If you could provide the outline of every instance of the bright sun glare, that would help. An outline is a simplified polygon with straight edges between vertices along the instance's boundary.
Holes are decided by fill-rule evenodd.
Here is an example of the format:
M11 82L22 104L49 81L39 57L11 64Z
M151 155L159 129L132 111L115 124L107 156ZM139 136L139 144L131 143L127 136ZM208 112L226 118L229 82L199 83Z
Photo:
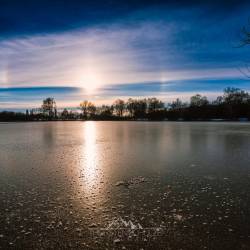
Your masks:
M95 91L103 85L102 77L101 77L100 73L95 70L88 68L89 69L85 69L85 70L81 77L81 85L85 90L88 94L92 94L96 92Z

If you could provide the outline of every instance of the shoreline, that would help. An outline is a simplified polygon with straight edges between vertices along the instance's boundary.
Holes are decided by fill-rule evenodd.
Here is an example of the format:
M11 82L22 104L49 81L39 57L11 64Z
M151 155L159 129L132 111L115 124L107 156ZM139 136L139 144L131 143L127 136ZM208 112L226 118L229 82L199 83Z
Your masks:
M170 123L174 122L179 123L188 123L195 122L193 123L203 122L224 123L228 122L241 123L250 123L250 121L248 120L206 120L26 120L27 121L23 120L19 121L0 121L0 124L7 123L28 123L28 122L32 123L53 122L87 122L91 121L98 122L153 122L151 123L158 122L163 122Z

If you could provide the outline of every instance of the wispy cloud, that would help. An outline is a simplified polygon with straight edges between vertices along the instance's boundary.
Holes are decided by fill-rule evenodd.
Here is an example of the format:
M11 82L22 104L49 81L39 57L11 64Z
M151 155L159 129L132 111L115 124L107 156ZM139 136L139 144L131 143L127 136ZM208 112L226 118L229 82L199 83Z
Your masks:
M131 13L124 19L114 22L76 29L69 31L28 35L20 37L1 39L0 44L0 88L31 87L65 87L82 88L86 90L96 88L100 90L98 99L106 100L112 96L129 96L138 83L140 87L135 91L133 95L142 95L149 93L168 96L167 92L176 93L203 91L210 92L221 91L224 86L221 81L228 83L231 78L234 85L247 86L241 81L242 75L238 69L250 54L247 48L236 49L235 46L239 40L238 32L247 19L247 11L241 8L232 12L228 11L222 20L218 14L211 16L207 15L208 8L191 7L187 9L177 8L171 10L158 8L142 10ZM9 97L6 92L0 95L0 103L6 102ZM72 103L81 97L69 95ZM15 96L17 102L24 102L23 98ZM217 81L216 89L210 80ZM85 92L81 90L81 96L84 97ZM52 93L56 93L55 89L51 89Z

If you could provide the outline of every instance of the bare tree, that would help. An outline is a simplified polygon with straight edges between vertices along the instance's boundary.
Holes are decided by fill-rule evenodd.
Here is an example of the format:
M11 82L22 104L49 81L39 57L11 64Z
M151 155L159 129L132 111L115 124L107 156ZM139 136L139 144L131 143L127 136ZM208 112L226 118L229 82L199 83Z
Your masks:
M250 43L250 19L249 22L248 26L244 26L242 29L241 34L242 35L241 40L241 46L249 45Z
M49 117L50 118L56 118L57 114L57 112L56 103L54 98L49 97L44 100L43 99L43 103L41 107L42 111L44 115Z
M250 45L250 20L249 18L248 25L244 26L241 31L241 42L240 46L237 47L243 47L247 45ZM244 67L242 68L244 69L240 68L239 69L239 70L245 77L250 78L250 68L249 63L245 63Z
M147 99L148 109L149 114L150 112L154 112L160 110L164 108L164 103L160 100L154 97L153 98L149 98Z
M209 103L206 96L202 96L199 94L197 94L193 96L190 99L190 106L193 107L199 107L207 105Z
M122 117L125 109L125 102L123 100L119 99L115 100L115 101L113 105L114 108L116 113L119 117Z
M84 118L87 118L88 115L94 115L96 111L96 108L94 104L86 100L80 103L80 107L83 113Z

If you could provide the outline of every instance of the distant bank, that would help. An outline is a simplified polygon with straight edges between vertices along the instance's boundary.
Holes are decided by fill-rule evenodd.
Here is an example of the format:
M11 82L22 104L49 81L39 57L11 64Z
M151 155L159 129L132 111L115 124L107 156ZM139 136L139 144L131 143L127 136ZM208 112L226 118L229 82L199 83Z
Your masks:
M103 121L250 121L250 96L248 92L237 88L226 88L223 95L218 97L212 101L208 101L207 97L197 94L191 97L189 103L184 102L178 98L172 102L166 104L160 100L154 97L141 99L134 99L130 98L126 101L119 99L115 100L112 105L95 106L95 104L87 100L80 103L79 107L72 109L57 109L57 107L55 99L51 97L44 99L40 108L28 110L25 112L12 112L6 111L0 112L0 121L4 122L17 121L80 121L84 120Z

